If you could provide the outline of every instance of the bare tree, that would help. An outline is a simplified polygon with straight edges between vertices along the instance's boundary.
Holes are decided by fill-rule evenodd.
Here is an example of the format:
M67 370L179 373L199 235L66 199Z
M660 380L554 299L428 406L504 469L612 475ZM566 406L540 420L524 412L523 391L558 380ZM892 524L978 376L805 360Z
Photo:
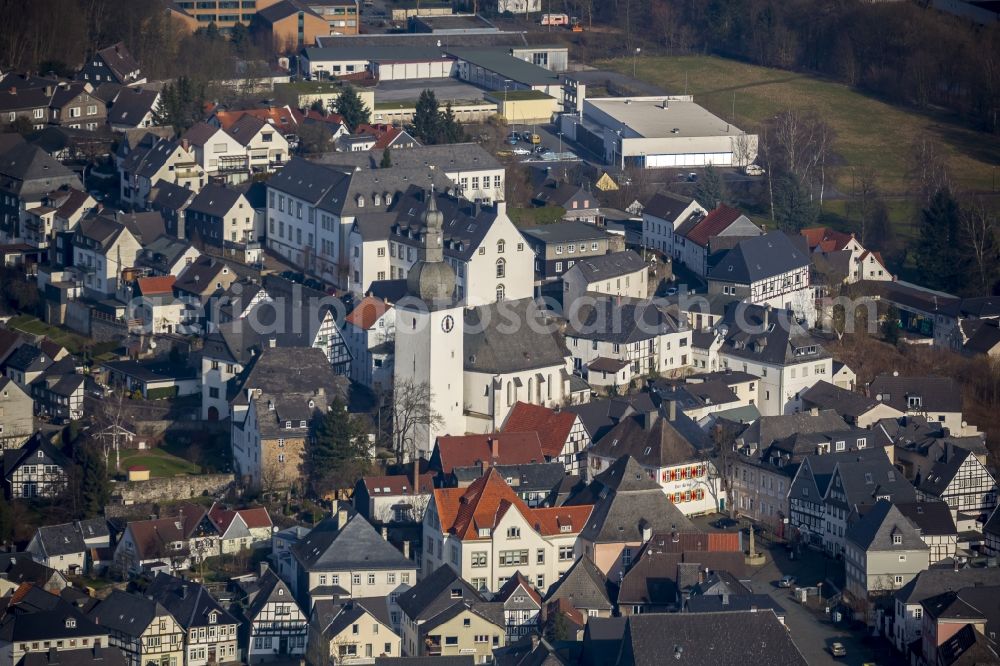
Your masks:
M444 423L440 414L433 410L430 405L433 394L428 383L406 379L395 383L391 394L385 393L380 397L380 403L388 413L389 421L386 425L390 429L389 444L398 464L402 464L409 455L412 459L416 457L415 446L415 437L420 430L436 428Z
M982 198L973 197L962 207L959 219L961 229L966 239L967 249L977 274L976 279L978 288L985 290L991 286L992 278L996 273L998 242L1000 242L1000 222L995 211L988 208Z
M94 417L96 428L95 438L98 442L105 461L106 468L110 469L110 456L113 451L116 457L115 466L116 473L120 471L120 449L124 441L127 430L126 425L131 419L132 415L125 397L125 387L121 386L110 396L98 401Z
M937 192L943 189L952 190L952 181L948 166L941 146L935 141L924 136L920 136L911 146L911 168L908 175L911 185L921 198L921 202L925 204L931 200Z
M876 183L876 175L874 169L869 166L863 166L853 171L853 195L859 217L861 241L867 243L869 236L869 226L879 194Z
M755 143L746 132L741 132L740 134L731 138L731 148L736 166L743 168L750 164L753 160L756 152L756 148Z
M818 196L821 205L825 191L825 167L834 137L834 132L815 110L790 109L776 115L771 121L773 145L768 145L768 153L774 152L774 157L780 160L777 166L795 177L804 185L817 184L819 189ZM809 195L813 196L812 186Z

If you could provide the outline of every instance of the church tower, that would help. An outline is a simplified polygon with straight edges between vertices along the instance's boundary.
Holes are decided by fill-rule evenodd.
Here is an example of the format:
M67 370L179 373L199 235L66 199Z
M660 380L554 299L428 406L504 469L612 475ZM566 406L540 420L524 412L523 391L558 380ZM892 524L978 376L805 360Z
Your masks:
M456 304L454 296L456 279L452 267L443 260L443 215L438 209L435 196L432 189L427 195L428 202L421 219L424 225L417 261L407 275L407 297L396 304L394 383L396 392L407 383L418 388L425 385L430 389L430 411L439 417L438 423L431 427L416 424L407 435L413 439L406 457L415 454L429 460L437 436L447 434L464 434L466 429L463 407L464 364L463 359L463 308Z

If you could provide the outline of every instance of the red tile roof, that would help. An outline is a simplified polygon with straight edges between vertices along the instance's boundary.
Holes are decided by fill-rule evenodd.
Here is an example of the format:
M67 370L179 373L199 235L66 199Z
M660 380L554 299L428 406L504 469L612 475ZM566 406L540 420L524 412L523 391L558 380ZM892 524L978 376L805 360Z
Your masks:
M555 458L561 454L577 417L575 413L566 411L556 411L549 408L518 401L509 414L503 427L502 433L536 432L540 441L543 454L549 458Z
M813 227L800 230L801 235L805 237L809 248L812 251L818 249L823 252L831 252L843 250L850 242L854 238L853 234L846 233L833 230L826 227Z
M413 494L412 473L407 475L377 476L365 476L362 480L371 496L398 495ZM429 493L433 491L433 483L434 475L429 473L419 475L419 493Z
M508 510L517 510L535 530L546 537L563 533L577 533L582 530L594 506L589 505L536 509L529 508L504 480L497 470L491 467L485 474L466 488L435 489L434 494L435 505L443 530L455 535L462 540L488 539L492 537L480 536L479 529L490 529L490 534Z
M342 125L346 123L341 115L334 113L323 114L318 111L310 109L304 114L303 118L331 124Z
M177 516L129 522L128 527L131 532L135 541L139 557L145 559L164 556L169 553L165 550L168 544L188 539L206 514L204 508L193 505L186 504L177 508ZM183 521L179 518L183 512Z
M503 465L521 464L546 461L537 432L499 433L478 435L442 436L437 439L437 448L442 470L446 474L450 474L455 467L470 467L482 462L491 462Z
M360 124L355 129L355 134L366 134L375 137L376 141L373 150L384 149L390 145L403 131L390 125L382 124L371 125L367 124Z
M163 276L139 278L137 281L140 293L147 296L154 294L167 294L172 293L176 277L172 275Z
M223 130L228 130L246 114L262 120L284 132L295 132L302 119L301 112L286 105L282 107L271 107L267 108L221 111L216 111L215 116Z
M271 528L273 524L267 511L264 507L258 507L233 510L213 505L208 514L211 521L218 529L221 534L225 533L236 516L240 516L248 528Z
M359 328L366 330L372 327L380 317L393 307L385 301L371 296L367 296L361 300L346 318L347 322L354 325Z
M710 239L725 230L741 216L742 212L723 204L710 212L695 225L687 234L687 239L703 247L707 246Z

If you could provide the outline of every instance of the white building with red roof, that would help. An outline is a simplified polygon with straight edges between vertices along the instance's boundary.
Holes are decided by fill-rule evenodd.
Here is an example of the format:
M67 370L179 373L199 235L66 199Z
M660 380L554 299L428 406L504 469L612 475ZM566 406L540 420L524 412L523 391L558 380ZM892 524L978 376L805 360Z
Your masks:
M518 571L536 588L542 589L559 579L575 563L574 551L578 537L589 519L593 506L588 504L569 507L529 508L493 467L467 488L436 488L424 520L423 570L426 575L447 563L476 589L500 590Z
M273 523L265 507L258 507L239 509L228 509L216 504L211 507L208 513L208 517L219 533L220 554L227 554L235 553L252 547L254 543L269 542L272 536L273 528Z
M393 372L392 362L395 336L395 310L392 305L383 299L367 296L360 301L346 318L343 334L351 356L350 379L374 390L389 386L392 380Z
M541 444L543 455L549 460L563 463L568 474L581 474L586 467L586 450L591 446L591 439L577 413L518 401L507 416L502 429L502 433L536 433Z
M813 258L814 269L827 273L833 272L846 283L855 283L861 280L888 281L894 279L885 264L880 252L868 251L852 233L841 232L824 227L813 227L799 231L805 239Z
M679 261L699 276L705 277L708 269L708 259L710 255L732 248L736 242L745 238L763 235L764 231L752 223L749 218L734 208L721 204L703 216L694 215L690 216L676 228L673 239L672 254L675 260Z

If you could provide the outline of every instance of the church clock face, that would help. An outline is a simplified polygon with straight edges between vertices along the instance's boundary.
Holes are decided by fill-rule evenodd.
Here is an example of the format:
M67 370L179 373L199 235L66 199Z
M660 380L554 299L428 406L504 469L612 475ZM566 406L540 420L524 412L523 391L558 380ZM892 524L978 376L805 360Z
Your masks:
M447 315L442 319L441 324L442 330L447 333L452 331L454 327L454 321L452 315Z

